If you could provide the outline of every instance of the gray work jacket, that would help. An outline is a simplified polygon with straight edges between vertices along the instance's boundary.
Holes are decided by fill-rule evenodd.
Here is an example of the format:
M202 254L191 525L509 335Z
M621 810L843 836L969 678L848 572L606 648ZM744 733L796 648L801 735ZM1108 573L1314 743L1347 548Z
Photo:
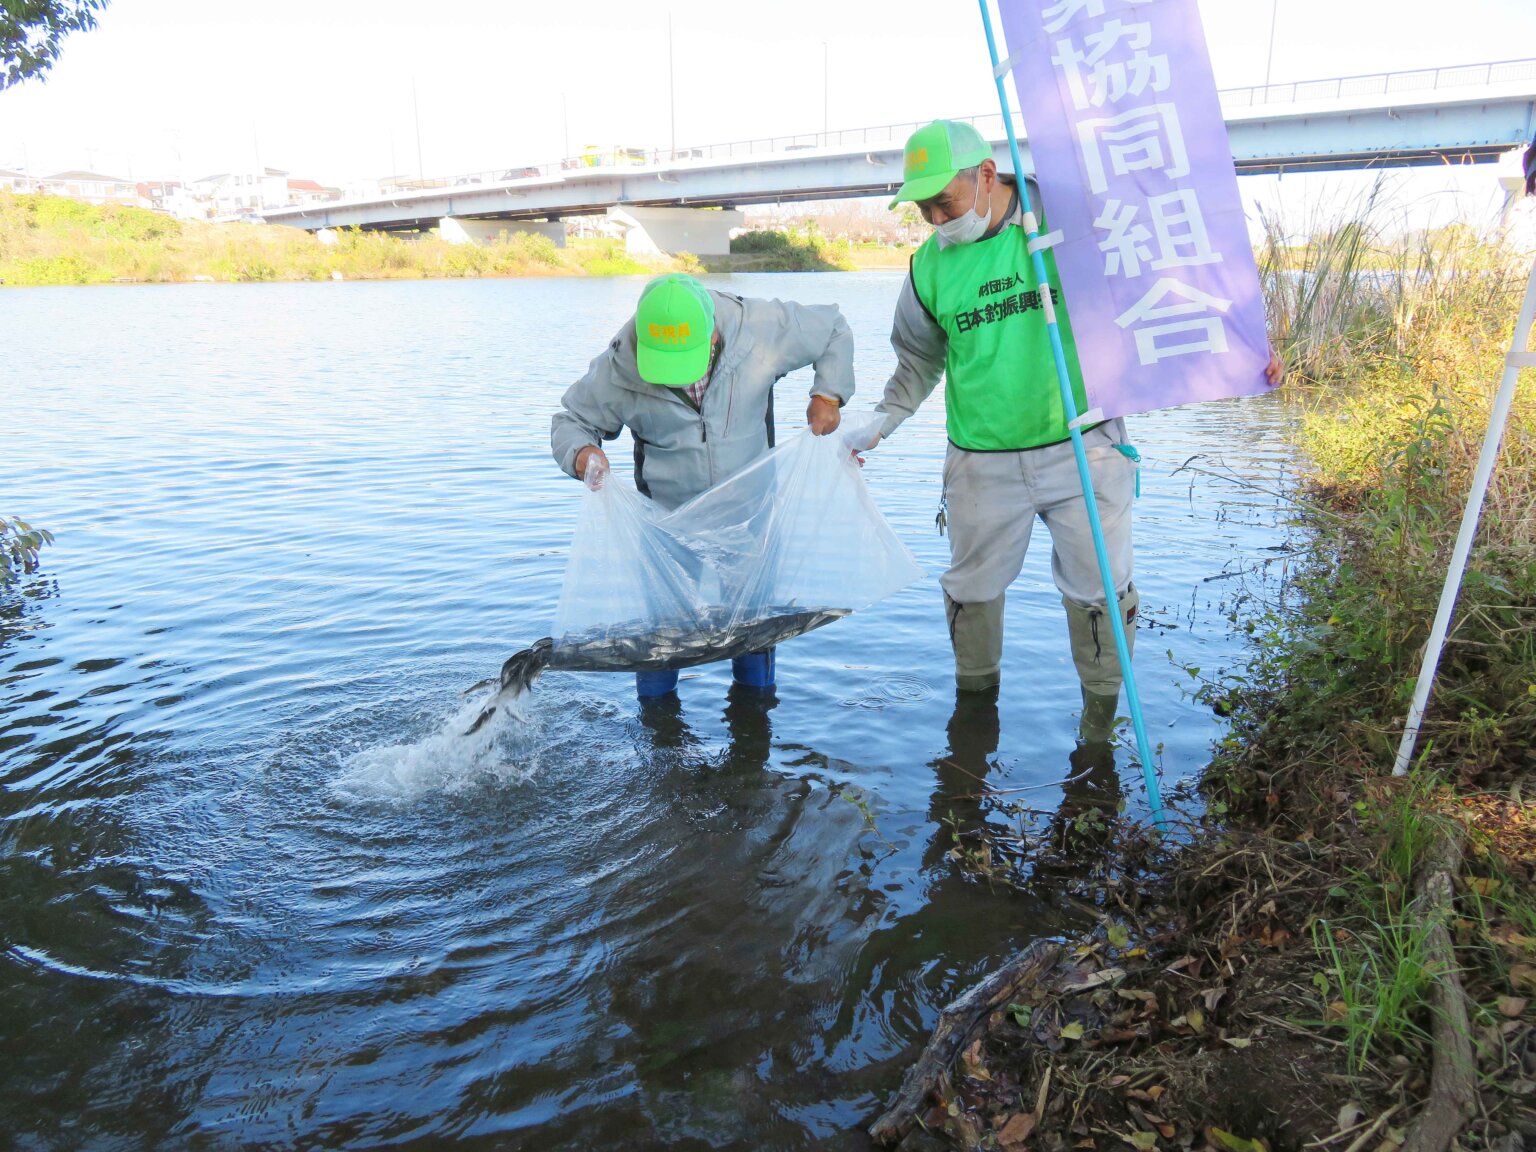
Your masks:
M567 474L575 476L574 461L581 448L614 439L627 426L635 442L634 480L641 491L669 510L734 474L772 447L772 387L784 375L811 364L816 371L810 392L845 404L854 392L852 334L838 307L746 298L711 290L723 347L699 411L688 401L683 390L648 384L637 375L634 317L590 364L587 374L567 390L552 421L551 443L554 459Z

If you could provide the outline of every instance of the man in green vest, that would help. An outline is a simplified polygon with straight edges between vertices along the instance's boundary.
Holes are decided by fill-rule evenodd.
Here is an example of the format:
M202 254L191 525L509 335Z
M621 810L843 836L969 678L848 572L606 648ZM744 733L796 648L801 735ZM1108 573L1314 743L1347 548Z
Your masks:
M990 144L969 124L940 120L920 128L906 141L904 182L891 205L911 201L935 230L914 256L897 305L891 339L898 361L877 410L887 415L881 438L889 436L927 398L943 375L949 444L944 471L944 499L953 563L941 579L954 657L957 690L970 693L995 690L1000 681L1005 593L1022 566L1037 515L1052 535L1052 571L1066 611L1072 655L1082 685L1084 739L1105 739L1111 731L1122 679L1052 351L1041 290L1034 273L1016 180L997 170ZM1118 417L1082 432L1120 613L1132 643L1139 601L1132 579L1131 514L1137 456ZM1058 288L1051 288L1077 410L1088 411L1071 325ZM1058 285L1054 259L1046 252L1048 280ZM1279 362L1271 360L1270 380L1279 379Z

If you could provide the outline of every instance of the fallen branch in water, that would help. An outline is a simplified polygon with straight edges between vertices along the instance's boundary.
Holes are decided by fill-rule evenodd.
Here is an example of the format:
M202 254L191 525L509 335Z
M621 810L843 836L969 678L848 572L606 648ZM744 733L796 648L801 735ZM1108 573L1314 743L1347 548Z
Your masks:
M889 1108L867 1129L876 1143L891 1144L901 1139L914 1125L958 1055L963 1050L991 1013L1017 998L1020 987L1036 983L1055 966L1060 956L1060 946L1050 941L1037 941L944 1009L920 1058L911 1066Z

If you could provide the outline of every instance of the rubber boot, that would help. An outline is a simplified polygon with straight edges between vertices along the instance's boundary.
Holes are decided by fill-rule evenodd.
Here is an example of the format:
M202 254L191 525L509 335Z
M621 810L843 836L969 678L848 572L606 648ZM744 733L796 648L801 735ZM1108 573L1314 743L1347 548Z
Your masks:
M635 673L637 696L643 700L659 698L675 692L679 677L677 670L664 670L662 671L643 671Z
M959 604L945 593L945 605L955 663L956 689L963 692L985 691L999 686L1003 636L1004 594L989 602Z
M1119 704L1119 693L1111 695L1090 692L1085 686L1082 690L1082 708L1079 737L1084 745L1107 745L1114 735L1116 717Z
M1115 646L1112 627L1101 605L1084 605L1062 598L1067 616L1071 651L1082 689L1083 707L1080 736L1086 742L1106 741L1111 737L1123 679ZM1125 629L1128 650L1133 656L1137 616L1139 612L1139 595L1132 584L1117 600Z
M766 690L774 688L776 683L776 666L775 649L771 648L764 651L734 658L731 663L734 683L747 687Z

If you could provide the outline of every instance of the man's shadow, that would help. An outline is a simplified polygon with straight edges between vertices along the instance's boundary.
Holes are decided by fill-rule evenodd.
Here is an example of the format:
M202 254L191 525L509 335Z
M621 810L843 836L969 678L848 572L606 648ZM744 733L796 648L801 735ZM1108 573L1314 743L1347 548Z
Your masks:
M779 702L774 688L754 688L733 682L729 687L723 715L729 735L728 743L719 758L720 766L747 769L766 768L771 755L772 732L771 713ZM689 725L680 696L674 692L662 697L640 700L639 723L648 731L652 748L684 750L697 747L703 742Z
M1000 743L1002 728L996 688L985 692L959 692L947 727L948 754L933 762L937 782L928 813L941 832L930 845L923 861L930 868L959 846L961 867L978 858L966 851L980 846L1000 816L1008 816L1007 824L1016 826L1009 793L1000 791L990 778ZM1070 754L1059 803L1045 818L1039 845L1043 851L1029 863L1028 874L1036 881L1086 873L1093 862L1088 855L1103 850L1108 823L1118 811L1122 790L1112 743L1107 740L1079 741ZM1043 791L1017 794L1027 822L1042 816L1040 798L1049 794Z

